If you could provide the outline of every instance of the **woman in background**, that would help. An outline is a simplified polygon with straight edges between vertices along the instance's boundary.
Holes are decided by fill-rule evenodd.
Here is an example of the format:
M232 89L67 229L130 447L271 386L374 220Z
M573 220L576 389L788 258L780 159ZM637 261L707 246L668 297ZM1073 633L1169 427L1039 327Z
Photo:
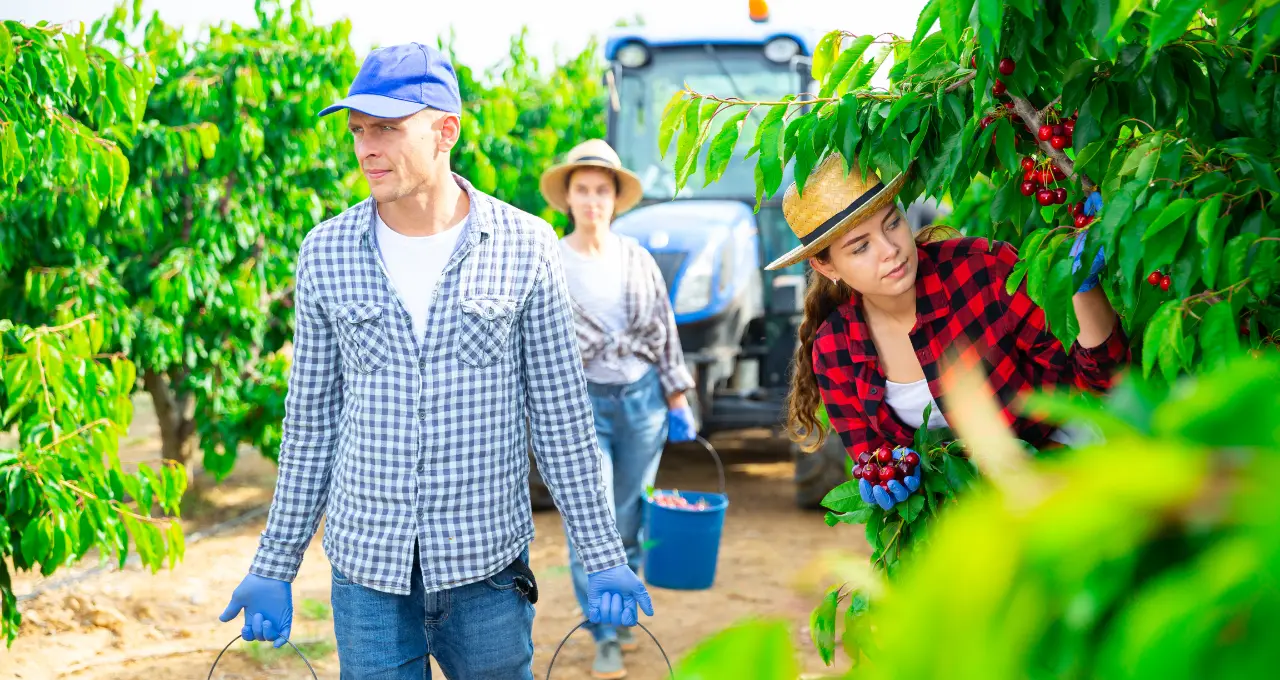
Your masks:
M685 364L666 285L654 259L636 240L611 232L613 218L638 204L642 193L640 179L622 167L616 152L603 140L587 140L568 152L566 162L546 170L539 185L548 205L568 215L572 230L561 240L561 256L572 299L575 322L603 460L604 482L613 503L615 520L632 569L639 573L645 488L653 483L665 441L691 441L697 434L685 392L695 384ZM630 629L587 625L597 644L592 676L605 680L626 677L622 651L636 645ZM588 580L570 542L570 563L576 597L586 614Z

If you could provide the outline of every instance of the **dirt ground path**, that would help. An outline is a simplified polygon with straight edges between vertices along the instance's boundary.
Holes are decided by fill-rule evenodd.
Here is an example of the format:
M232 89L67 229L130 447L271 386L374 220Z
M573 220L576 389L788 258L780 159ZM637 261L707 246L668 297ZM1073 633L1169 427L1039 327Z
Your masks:
M20 604L25 617L21 635L10 650L0 651L0 678L47 680L204 679L215 656L239 632L239 622L223 624L216 619L247 567L266 519L261 515L189 545L183 562L153 575L135 565L93 573L75 583L47 590L49 584L92 570L93 562L45 580L23 575L15 581L16 593L39 593ZM675 660L703 638L746 616L783 616L793 621L799 659L807 672L824 670L808 639L808 614L832 580L829 560L867 552L860 527L826 527L819 512L797 510L792 501L791 464L775 444L741 437L712 440L725 458L729 503L715 586L708 591L682 592L651 588L657 616L644 620ZM530 554L541 592L534 627L536 677L543 679L556 644L580 620L567 566L567 550L559 515L554 510L535 513L537 535ZM295 621L292 638L309 657L319 678L339 678L331 621L329 565L315 536L294 586ZM184 528L189 536L269 504L275 467L255 454L245 454L230 479L204 493L184 511ZM291 649L271 650L267 644L235 642L220 663L215 677L227 679L310 677ZM700 449L671 449L666 453L657 483L660 488L711 489L717 481L713 463ZM586 680L593 651L589 635L581 631L566 645L556 663L555 679ZM631 679L664 678L661 656L648 644L626 657ZM156 449L145 403L139 403L137 422L127 446L134 459L153 457Z

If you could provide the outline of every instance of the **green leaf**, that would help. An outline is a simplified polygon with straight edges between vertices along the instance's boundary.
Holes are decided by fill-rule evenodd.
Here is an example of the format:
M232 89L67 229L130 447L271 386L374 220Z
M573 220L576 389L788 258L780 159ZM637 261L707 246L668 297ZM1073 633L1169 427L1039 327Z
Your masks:
M707 157L704 171L705 179L704 187L719 180L723 175L731 159L746 117L751 109L744 107L742 111L734 114L728 118L712 141Z
M1222 259L1225 242L1224 233L1231 220L1230 215L1224 215L1215 220L1215 226L1211 228L1211 233L1209 237L1207 248L1202 245L1203 259L1202 278L1206 286L1211 289L1215 286Z
M911 105L919 97L918 93L912 91L904 94L892 105L884 121L881 125L881 129L887 129L905 109Z
M978 0L978 28L989 30L993 40L983 42L982 49L990 49L993 53L1000 54L1000 39L1004 31L1003 21L1004 15L1004 0Z
M1150 22L1151 30L1148 40L1148 59L1167 43L1183 34L1197 11L1202 7L1204 3L1196 2L1172 2L1167 1L1159 3L1156 16ZM1123 4L1132 0L1123 0Z
M960 44L964 31L968 26L973 0L940 0L939 4L941 27L951 58L958 58L961 52Z
M823 35L814 49L811 64L811 75L814 81L822 82L835 60L843 39L843 34L839 31L832 31Z
M921 49L925 36L929 35L931 40L936 35L938 43L934 51L945 45L944 39L940 32L929 34L933 27L938 21L941 10L941 0L928 0L918 17L915 31L912 42L912 58L915 59L915 53ZM915 71L914 66L911 70Z
M1248 170L1251 177L1265 190L1274 194L1280 194L1280 179L1269 162L1262 158L1255 155L1242 160L1242 166Z
M942 458L942 468L943 474L952 492L959 493L970 487L976 478L975 471L972 463L955 455L945 454Z
M1270 7L1261 13L1258 17L1256 26L1254 30L1254 55L1250 65L1249 76L1253 76L1261 64L1269 57L1274 57L1272 49L1280 39L1280 4L1272 2ZM1262 4L1260 1L1255 7L1255 13L1261 8Z
M850 93L842 96L837 112L836 135L839 150L845 161L846 168L851 167L855 160L856 147L860 140L861 128L857 119L857 113L858 101L856 95Z
M810 633L811 639L825 665L831 665L834 658L835 646L835 630L837 611L840 595L839 588L830 590L819 605L811 612L810 621Z
M854 512L867 506L862 500L856 479L845 482L828 492L821 502L822 506L836 512Z
M1225 365L1227 361L1239 352L1239 338L1234 317L1230 304L1219 303L1213 305L1204 313L1200 328L1200 344L1203 356L1201 367L1211 369Z
M0 22L0 72L6 72L14 63L16 59L11 33L1 20Z
M677 189L684 186L689 176L697 168L697 160L709 129L711 117L721 104L713 100L707 100L700 106L692 105L686 109L684 120L685 127L678 141L675 175Z
M1143 237L1143 242L1148 242L1161 235L1166 228L1180 221L1198 202L1192 198L1182 198L1174 201L1167 206L1153 223L1148 226ZM1162 237L1171 237L1175 232L1171 231ZM1177 241L1181 244L1181 237ZM1180 232L1179 235L1186 233Z
M1254 0L1218 0L1214 3L1216 7L1216 15L1218 23L1216 27L1217 45L1222 46L1233 31L1239 28L1239 21L1248 6Z
M691 98L686 98L687 91L681 90L672 97L664 109L659 128L658 142L660 157L664 159L669 148L671 140L680 122L683 118L687 107L696 100Z
M1119 36L1121 30L1144 0L1119 0L1119 3L1111 21L1111 24L1106 36L1106 40L1113 40Z
M1073 133L1073 143L1076 148L1086 148L1094 142L1102 138L1102 121L1107 109L1108 101L1108 88L1104 81L1098 84L1089 94L1080 110L1079 118Z
M776 106L770 110L758 128L756 141L760 149L759 167L762 169L765 195L769 197L774 196L780 187L783 173L782 156L782 133L787 106Z
M1143 375L1148 378L1158 359L1166 379L1171 381L1181 367L1180 358L1180 346L1182 342L1182 300L1170 300L1163 304L1148 323L1143 335Z
M997 154L1004 168L1015 177L1021 177L1017 174L1020 170L1020 157L1016 149L1015 141L1016 133L1008 119L1000 119L992 126L996 147Z
M1201 248L1209 248L1216 239L1216 229L1222 201L1222 194L1216 194L1208 199L1201 205L1196 222L1196 232Z
M837 89L848 77L850 70L859 60L867 48L874 41L874 36L868 35L857 37L850 46L841 52L827 75L826 79L823 83L819 96L824 98L829 97L836 93Z
M848 83L842 82L837 91L849 92L859 90L868 84L890 53L891 47L885 47L870 61L851 73L847 78Z
M1244 279L1246 275L1246 266L1248 251L1256 238L1249 234L1239 234L1231 239L1227 244L1224 256L1226 263L1226 279L1223 283L1236 283Z
M925 497L921 494L917 493L911 495L906 503L898 507L902 508L901 513L905 521L909 523L914 521L921 513L925 505Z
M675 677L692 679L705 678L796 678L800 673L794 647L791 642L791 631L788 621L780 618L756 618L737 623L701 641L683 656L675 669Z

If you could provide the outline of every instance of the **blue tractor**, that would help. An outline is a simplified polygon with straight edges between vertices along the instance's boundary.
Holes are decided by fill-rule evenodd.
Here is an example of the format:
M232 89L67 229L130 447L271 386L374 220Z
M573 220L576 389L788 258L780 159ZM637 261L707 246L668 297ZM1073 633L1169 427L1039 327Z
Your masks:
M811 53L819 33L774 25L758 13L764 3L753 1L751 21L699 32L657 30L641 26L616 29L607 39L608 139L627 167L639 175L644 185L644 202L615 221L614 231L637 238L657 260L669 290L683 348L698 388L691 398L701 433L766 427L778 436L784 419L784 404L803 301L805 264L779 271L765 271L764 265L794 247L796 240L783 218L780 198L793 177L788 166L780 190L755 209L754 162L744 158L764 113L756 110L745 120L738 147L721 180L704 187L702 163L679 193L675 193L674 151L661 158L658 140L660 117L671 96L686 86L698 92L766 102L817 89L811 77ZM845 453L836 436L821 450L808 455L791 446L796 463L796 500L801 506L816 507L825 493L845 479Z

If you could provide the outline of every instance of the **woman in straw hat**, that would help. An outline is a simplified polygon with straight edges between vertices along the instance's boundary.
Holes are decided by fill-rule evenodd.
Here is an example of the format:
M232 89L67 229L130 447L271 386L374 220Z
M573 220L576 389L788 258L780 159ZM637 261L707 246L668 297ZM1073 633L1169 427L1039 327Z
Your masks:
M865 464L879 447L909 446L930 405L928 429L946 427L949 408L939 375L954 357L981 366L1006 420L1019 437L1040 448L1070 441L1066 433L1041 421L1016 414L1011 404L1026 389L1061 386L1098 391L1108 389L1113 371L1128 360L1127 341L1108 299L1096 283L1104 261L1100 252L1087 279L1073 297L1080 332L1068 350L1046 329L1045 315L1021 287L1009 295L1005 285L1018 259L1013 246L980 238L929 239L927 230L914 237L894 199L906 180L905 173L883 184L875 174L861 175L856 165L846 173L842 155L832 154L814 171L801 196L793 183L783 198L784 215L802 244L767 267L772 270L807 260L812 267L794 364L787 420L794 439L820 445L826 434L816 417L821 403L851 457ZM904 500L920 479L860 482L864 499L887 509ZM1102 200L1095 192L1086 203L1086 213L1094 214ZM1072 251L1078 269L1083 232Z
M642 195L640 179L622 167L616 152L602 139L582 142L568 153L565 162L546 170L539 185L548 205L567 214L573 230L561 240L562 260L572 299L576 327L604 465L605 486L613 499L616 522L633 570L639 571L644 489L653 479L665 441L688 441L696 438L693 417L684 393L694 382L685 365L666 285L654 259L637 241L611 232L613 218L638 204ZM598 645L592 676L599 678L621 678L627 674L620 653L636 644L628 628L615 629L589 624L589 628ZM575 593L585 614L587 605L587 578L570 542L570 561Z

